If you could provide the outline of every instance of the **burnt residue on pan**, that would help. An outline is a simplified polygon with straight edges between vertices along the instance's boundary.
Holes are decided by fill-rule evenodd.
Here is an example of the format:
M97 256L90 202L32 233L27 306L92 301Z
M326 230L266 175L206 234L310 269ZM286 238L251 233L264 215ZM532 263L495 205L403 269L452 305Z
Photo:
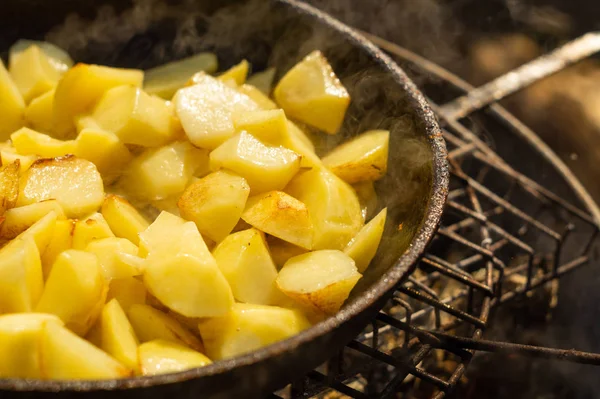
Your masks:
M106 381L34 381L10 379L0 380L0 397L39 397L51 392L62 398L84 395L88 399L95 397L168 397L255 398L281 387L325 361L359 333L384 304L390 292L410 274L437 229L448 192L448 170L445 145L436 118L423 96L401 69L376 47L354 31L325 14L297 0L246 1L137 1L133 4L114 0L96 0L83 3L70 0L55 0L51 3L37 0L8 0L3 6L3 22L0 26L0 50L5 50L17 38L46 38L66 47L77 60L120 66L147 68L203 50L216 51L224 68L245 57L258 69L274 65L280 73L315 48L323 51L350 92L353 100L340 134L319 141L318 150L323 153L336 144L369 129L387 129L391 131L388 176L377 184L381 207L388 206L388 221L378 255L343 309L337 314L294 337L246 355L175 374Z

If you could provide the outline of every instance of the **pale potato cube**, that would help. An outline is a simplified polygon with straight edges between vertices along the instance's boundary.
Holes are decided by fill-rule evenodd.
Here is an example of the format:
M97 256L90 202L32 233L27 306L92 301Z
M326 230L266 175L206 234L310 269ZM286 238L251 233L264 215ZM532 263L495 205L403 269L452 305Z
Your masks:
M146 304L147 292L144 283L134 277L128 277L130 278L114 279L109 282L109 290L107 296L107 300L116 299L124 310L127 312L132 305L137 304Z
M243 211L250 191L248 184L244 178L227 171L218 171L202 178L188 187L178 201L178 207L183 218L194 222L201 234L217 242L223 240L232 230L238 222Z
M73 61L67 52L59 47L49 42L23 39L20 39L11 46L9 50L9 59L13 59L26 50L35 45L47 56L54 69L59 73L62 74L68 70L69 68L73 66Z
M246 95L252 99L261 109L266 110L273 110L277 108L277 105L271 99L255 86L248 84L243 84L237 88L239 92Z
M95 254L98 258L103 275L106 280L120 279L137 276L142 274L141 263L137 265L134 259L133 263L128 256L133 256L138 254L138 247L125 238L109 237L107 238L97 239L90 242L85 249L88 252Z
M60 317L68 328L79 335L84 336L93 325L101 312L106 296L108 288L105 283L96 256L82 251L70 249L63 252L57 257L48 277L44 290L36 308L36 312L55 314Z
M53 118L55 127L54 132L61 137L66 137L74 132L76 118L92 110L104 93L114 87L126 85L141 87L144 76L143 71L131 69L122 69L96 65L80 64L76 65L65 73L57 85L55 94Z
M54 200L48 200L20 207L10 209L4 213L4 222L0 227L0 238L7 239L11 239L16 237L29 228L49 213L54 212L56 218L64 219L65 215L58 201Z
M152 251L167 249L172 246L179 245L178 241L181 237L181 231L183 226L186 221L179 217L163 210L151 225L149 225L147 229L139 233L139 252L140 256L145 257Z
M24 120L25 102L18 88L11 78L2 61L0 59L0 101L2 113L2 123L0 123L0 142L8 139L10 134L24 125Z
M283 110L279 109L269 110L252 111L241 113L234 118L234 125L237 131L245 131L264 143L275 146L282 145L289 148L290 141L288 129L288 122Z
M41 256L45 252L53 236L58 216L56 212L51 211L18 236L17 239L33 239L37 247Z
M300 247L285 241L273 236L268 236L266 240L268 245L269 251L274 262L277 268L279 269L291 258L308 252L307 249Z
M123 143L138 145L146 147L155 147L164 145L174 140L177 133L173 125L171 109L167 105L163 99L151 96L140 89L132 86L120 86L108 90L98 102L92 115L101 128L115 133Z
M93 162L98 170L101 174L106 184L110 183L120 176L123 170L133 157L128 148L119 139L115 134L98 128L85 128L79 132L75 144L74 155L87 160Z
M357 268L360 273L364 273L377 252L383 233L385 225L387 213L387 208L384 208L381 212L362 228L358 233L348 244L344 251L349 256L354 260Z
M241 62L233 66L229 69L220 75L217 79L224 81L228 79L233 79L238 86L239 86L245 83L249 70L250 65L247 60L242 60Z
M288 116L301 121L331 134L336 134L342 123L350 101L350 96L347 91L337 77L326 59L320 51L313 51L284 75L274 89L274 97L279 106L283 108Z
M184 190L199 166L201 159L198 153L203 151L194 147L188 142L176 142L159 148L148 149L132 161L125 171L120 181L120 185L131 195L137 198L151 201L164 199L179 194Z
M40 344L40 357L41 375L43 379L68 380L79 379L83 380L112 379L128 377L132 375L132 371L92 344L79 337L67 329L51 322L46 322L42 330L42 338Z
M49 199L56 199L68 217L73 218L84 216L96 211L100 206L104 198L104 189L102 179L94 164L89 161L72 156L50 159L41 159L37 161L21 176L19 197L16 205L21 206Z
M196 84L179 90L173 100L177 115L188 138L196 147L211 149L217 148L234 134L235 130L233 124L232 117L240 112L258 110L259 106L249 97L228 86L222 82L205 74L196 78Z
M9 70L12 78L22 95L26 103L35 98L53 89L57 84L60 78L60 74L54 67L49 57L36 45L32 45L20 53L15 55L10 58Z
M112 195L107 195L102 205L102 214L113 232L117 237L126 238L137 246L139 243L139 238L138 234L142 232L148 228L149 222L126 200L120 196Z
M322 159L324 165L343 180L351 184L366 181L375 181L385 176L387 169L389 142L389 131L385 130L375 130L364 133L350 141L342 144L332 151Z
M0 165L0 217L8 210L15 206L18 198L19 189L20 167L20 161L19 160L9 163Z
M311 325L299 311L270 306L236 303L231 311L223 317L217 317L201 321L198 326L205 346L207 355L214 360L230 358L244 354L295 335Z
M173 236L169 240L176 239L172 246L164 246L162 250L155 250L150 252L146 259L144 274L144 281L149 291L162 303L170 309L186 317L206 317L221 316L229 311L234 301L230 287L204 242L194 223L188 222L173 231ZM164 230L161 234L168 234Z
M330 172L325 169L315 169L298 174L286 188L286 192L307 205L314 227L314 234L313 249L344 249L349 241L356 235L364 223L359 202L353 189L346 183Z
M146 342L158 339L174 342L191 348L198 351L204 351L202 343L196 336L173 317L150 306L141 304L134 304L129 309L127 314L137 336L141 342Z
M328 314L334 314L339 310L355 285L362 276L357 270L354 260L339 250L320 250L290 258L280 271L276 281L279 288L283 293L305 306L311 307Z
M30 238L28 239L18 239L11 242L0 250L0 300L0 313L8 313L31 312L35 307L40 297L43 287L43 276L39 252L34 240Z
M301 168L321 168L323 163L315 151L315 146L305 132L292 122L288 120L288 132L290 140L289 147L302 156L301 163Z
M101 316L101 349L113 357L131 370L139 370L139 362L137 349L138 345L138 341L134 331L125 313L119 303L116 299L113 299L104 306Z
M28 126L43 132L52 132L53 128L53 107L55 90L51 90L35 98L30 102L25 110L24 115L25 120Z
M374 187L373 182L366 181L359 183L355 184L352 186L354 189L358 198L361 208L362 215L364 220L368 220L372 218L377 210L379 203L379 199Z
M275 284L275 280L277 276L277 271L263 237L262 233L255 229L250 229L229 235L219 244L213 252L216 261L231 287L235 299L240 302L256 304L271 305L275 303L281 295Z
M142 375L153 375L171 373L182 371L193 368L202 367L211 363L210 359L201 353L176 343L164 340L153 340L140 345L138 349Z
M178 89L183 88L191 76L200 71L204 71L207 73L215 73L218 67L218 61L216 55L212 53L200 53L193 56L158 66L145 72L144 86L144 90L150 94L156 95L165 99L170 100Z
M76 128L78 133L79 133L85 129L102 130L102 129L97 122L91 115L87 114L83 114L75 118Z
M272 67L260 72L254 73L248 78L247 83L255 87L267 96L271 94L274 78L276 73L276 69Z
M21 313L17 314L9 314L0 316L0 378L26 378L37 379L41 378L40 369L40 342L42 334L42 329L45 323L54 323L58 325L63 325L62 321L54 315L33 313Z
M36 155L43 158L53 158L75 153L75 140L66 140L66 141L55 139L48 135L34 131L34 130L24 127L15 132L11 136L11 140L16 152L22 155Z
M299 170L301 157L291 150L281 147L269 147L245 131L242 132L229 139L210 154L210 166L213 171L223 168L231 170L246 179L254 195L268 191L283 189Z
M75 221L71 220L56 220L56 222L49 242L44 252L43 250L41 257L44 279L47 279L54 263L59 254L68 249L72 249L73 238L73 234L75 226Z
M27 171L30 167L39 157L32 155L23 155L17 154L13 147L9 148L11 149L6 149L0 150L0 157L2 165L6 165L11 164L18 160L19 160L20 164L20 169L21 173Z
M306 249L312 249L313 241L313 223L309 211L304 203L281 191L272 191L267 193L254 196L249 198L247 202L246 207L242 215L242 219L254 227L266 233Z
M72 245L73 249L81 250L85 250L92 241L104 238L115 237L104 217L99 213L94 213L94 214L85 219L76 221L74 227Z

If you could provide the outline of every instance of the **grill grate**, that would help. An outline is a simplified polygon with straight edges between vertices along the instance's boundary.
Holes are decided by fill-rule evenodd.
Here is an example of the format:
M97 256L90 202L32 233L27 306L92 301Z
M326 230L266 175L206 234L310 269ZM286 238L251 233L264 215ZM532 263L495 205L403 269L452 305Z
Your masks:
M568 170L535 136L530 130L494 101L599 50L600 35L590 34L511 73L510 88L506 88L501 78L477 90L442 68L419 56L382 39L367 35L378 45L393 55L420 84L426 95L434 99L452 94L457 100L435 109L440 119L448 149L452 176L446 211L435 239L412 276L394 292L393 297L367 329L344 349L338 356L273 397L305 398L309 397L394 398L444 398L462 377L475 350L520 352L535 356L550 357L599 364L600 356L577 352L485 341L481 339L493 306L515 299L553 294L559 277L589 263L598 233L598 209ZM561 196L544 187L544 167L567 182L566 189L558 186ZM537 166L527 174L512 167L523 156L531 157L530 163ZM484 133L491 130L501 132L496 151L487 142L495 139ZM528 153L515 152L515 146L530 148Z

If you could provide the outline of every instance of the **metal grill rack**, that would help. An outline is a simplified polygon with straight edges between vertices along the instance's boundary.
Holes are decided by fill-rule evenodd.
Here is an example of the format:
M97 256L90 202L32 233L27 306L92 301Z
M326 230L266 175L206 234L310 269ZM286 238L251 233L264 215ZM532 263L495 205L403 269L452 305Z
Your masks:
M424 256L415 272L396 290L392 299L367 329L353 341L335 358L273 397L305 398L309 397L396 398L446 397L463 375L475 350L518 352L533 356L564 359L584 363L600 364L600 356L581 352L486 341L482 338L492 307L508 301L552 293L560 277L590 262L597 239L600 215L597 207L570 172L531 131L496 102L536 81L600 50L600 34L589 34L478 89L474 88L451 73L413 53L377 37L366 34L375 43L395 57L434 102L446 102L445 106L435 106L447 141L452 176L448 201L442 223L428 253ZM545 169L554 180L544 181ZM516 170L512 164L519 164L524 170ZM562 179L562 186L556 182L556 175ZM485 132L498 131L493 137Z

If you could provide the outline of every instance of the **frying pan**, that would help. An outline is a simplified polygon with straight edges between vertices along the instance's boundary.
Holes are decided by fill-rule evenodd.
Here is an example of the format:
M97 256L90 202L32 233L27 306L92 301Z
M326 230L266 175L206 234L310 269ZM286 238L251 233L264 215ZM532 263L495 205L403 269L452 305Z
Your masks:
M132 3L115 0L4 0L0 17L0 51L6 51L17 38L46 39L66 49L77 61L125 67L147 68L204 50L217 52L222 70L243 58L249 59L256 71L271 65L281 74L312 50L321 49L352 96L352 102L340 133L334 136L316 135L318 151L322 154L340 142L369 129L387 129L391 131L388 175L376 184L379 197L379 208L388 207L388 220L379 250L374 260L340 312L296 336L244 356L218 362L206 367L168 375L104 381L34 381L11 379L0 380L0 398L49 396L64 398L78 396L119 398L124 396L187 398L254 398L266 395L324 362L360 332L381 308L395 287L412 272L438 225L447 194L448 176L445 145L435 118L424 98L400 68L379 50L352 30L327 15L296 0L224 1L136 1Z

